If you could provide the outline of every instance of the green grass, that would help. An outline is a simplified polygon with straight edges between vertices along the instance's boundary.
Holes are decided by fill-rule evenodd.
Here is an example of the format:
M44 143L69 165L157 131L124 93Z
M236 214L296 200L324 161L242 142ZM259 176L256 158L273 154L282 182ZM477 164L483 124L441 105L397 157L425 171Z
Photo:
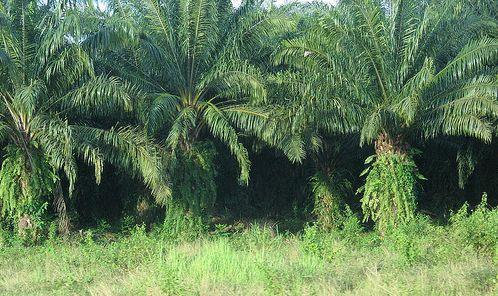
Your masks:
M307 227L301 234L276 234L270 229L255 226L235 233L205 234L194 239L173 238L163 230L147 233L141 228L133 229L129 234L93 236L89 233L66 240L50 240L39 246L26 247L4 240L0 252L0 295L343 295L497 295L497 282L496 239L498 235L498 211L481 210L469 216L462 212L454 217L450 225L436 226L423 217L382 237L373 231L365 232L355 222L345 223L343 229L325 233L314 226Z

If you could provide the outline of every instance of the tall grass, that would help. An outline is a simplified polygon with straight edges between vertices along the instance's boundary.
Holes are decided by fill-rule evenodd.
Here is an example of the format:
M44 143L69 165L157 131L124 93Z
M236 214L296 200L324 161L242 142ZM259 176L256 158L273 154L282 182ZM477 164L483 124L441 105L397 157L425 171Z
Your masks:
M4 239L0 252L0 295L303 295L497 295L497 263L498 211L481 207L469 215L466 208L454 215L449 225L443 226L434 225L427 219L420 217L406 225L381 236L374 232L363 232L360 226L352 227L356 220L345 223L348 227L330 232L322 232L316 226L310 225L300 234L277 234L272 229L255 226L237 233L179 237L173 238L165 228L148 233L141 227L134 228L129 235L113 236L98 236L88 233L67 241L51 240L42 245L28 248Z

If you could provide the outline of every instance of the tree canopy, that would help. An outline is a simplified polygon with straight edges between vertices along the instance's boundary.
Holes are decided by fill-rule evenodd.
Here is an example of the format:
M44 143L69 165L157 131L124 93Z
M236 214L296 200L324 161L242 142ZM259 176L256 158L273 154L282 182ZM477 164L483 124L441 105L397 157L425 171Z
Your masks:
M460 175L452 191L485 189L498 194L496 143L498 116L498 25L492 1L343 0L335 6L316 4L291 4L280 7L258 0L245 0L237 8L228 0L109 0L104 11L90 1L63 1L1 0L0 7L0 143L3 149L0 176L0 207L6 222L13 223L26 216L42 225L51 212L58 213L61 229L68 229L69 212L78 211L71 200L80 172L91 166L97 185L105 178L104 167L124 173L111 188L133 181L125 195L138 194L153 197L157 205L175 208L183 202L182 211L206 217L227 205L231 195L264 195L265 189L279 183L302 186L303 209L311 202L316 219L330 226L352 206L359 205L365 222L371 219L382 232L414 218L424 195L438 196L423 186L434 188L442 180L432 180L431 163L443 163L440 170ZM283 157L292 163L294 172L262 176L292 164L278 162ZM251 172L251 158L260 159L256 171ZM239 173L232 173L235 159ZM486 179L486 185L470 180ZM253 185L251 174L260 182Z

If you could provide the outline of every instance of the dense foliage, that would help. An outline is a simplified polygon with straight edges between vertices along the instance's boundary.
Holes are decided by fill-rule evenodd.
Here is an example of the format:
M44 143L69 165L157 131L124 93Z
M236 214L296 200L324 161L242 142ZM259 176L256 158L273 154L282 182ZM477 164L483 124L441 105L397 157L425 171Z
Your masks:
M442 220L466 201L473 206L486 191L493 206L498 201L498 166L496 138L498 131L498 25L493 1L344 0L335 6L317 4L276 6L262 1L248 0L235 7L227 0L185 0L105 1L105 8L90 1L64 1L0 0L0 142L3 149L0 177L0 204L4 229L39 229L39 238L49 233L50 224L59 223L59 233L97 223L148 224L189 220L194 228L205 229L212 219L231 219L237 216L271 216L311 222L328 231L343 227L345 217L357 213L387 236L387 230L401 227L417 217L418 210Z
M117 122L110 128L104 128L102 123L92 119L96 117L111 118L113 114L129 112L132 107L131 96L133 88L118 78L96 73L91 58L80 43L72 41L82 39L78 11L61 7L54 8L38 6L36 2L16 1L7 1L0 5L0 37L2 41L0 52L0 95L1 129L2 143L6 144L5 159L0 172L2 183L2 212L17 212L16 216L29 215L42 209L32 209L26 212L27 208L42 205L41 198L48 198L50 193L54 193L56 211L60 212L61 230L67 232L66 213L66 208L62 192L56 192L56 186L60 186L61 178L52 175L63 175L68 186L66 192L70 197L74 190L77 174L78 159L94 166L96 183L100 182L104 159L117 166L129 168L133 174L141 175L159 202L169 196L170 190L161 166L161 148L148 139L145 133L139 129L127 126L119 126ZM33 200L32 206L26 204Z
M4 295L143 295L380 295L497 295L498 247L498 7L494 0L340 0L334 5L319 3L277 5L268 0L243 0L236 5L229 0L0 0L0 294Z

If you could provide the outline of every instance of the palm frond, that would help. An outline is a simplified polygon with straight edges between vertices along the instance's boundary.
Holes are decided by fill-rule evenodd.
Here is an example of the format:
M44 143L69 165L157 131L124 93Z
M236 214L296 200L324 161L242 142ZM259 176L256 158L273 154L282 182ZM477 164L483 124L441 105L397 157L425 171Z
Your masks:
M249 179L250 162L248 156L248 152L244 146L239 141L237 133L228 120L218 108L212 104L208 104L204 110L203 117L211 133L217 138L227 145L232 154L236 157L240 167L240 173L239 180L247 184Z
M108 162L116 166L126 170L130 169L135 176L142 178L144 182L151 191L158 203L164 205L171 195L169 182L165 174L164 157L161 147L156 145L146 136L145 132L139 129L127 127L115 129L105 130L93 128L86 126L73 126L73 133L76 137L76 143L83 143L87 147L99 147L99 150ZM85 153L86 149L79 152Z

